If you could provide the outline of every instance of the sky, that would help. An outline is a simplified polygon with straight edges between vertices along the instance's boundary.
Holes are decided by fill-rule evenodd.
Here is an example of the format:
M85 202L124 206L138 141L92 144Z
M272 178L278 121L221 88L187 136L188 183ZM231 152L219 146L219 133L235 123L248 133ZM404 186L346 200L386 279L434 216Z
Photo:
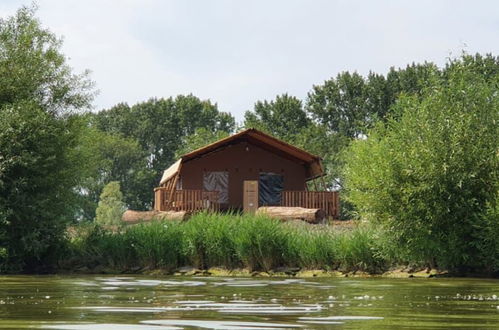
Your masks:
M499 1L437 1L387 1L257 0L236 1L218 0L38 0L38 15L43 25L64 39L63 51L76 73L89 69L98 90L94 103L94 111L108 108L120 102L132 104L154 97L167 97L190 93L218 104L219 110L231 112L238 121L242 121L245 110L251 110L257 100L272 100L276 95L287 93L305 100L313 85L319 85L343 71L386 73L390 67L402 67L413 62L431 61L443 66L448 58L459 56L462 51L499 54ZM20 6L31 4L31 0L0 0L0 17L13 15Z

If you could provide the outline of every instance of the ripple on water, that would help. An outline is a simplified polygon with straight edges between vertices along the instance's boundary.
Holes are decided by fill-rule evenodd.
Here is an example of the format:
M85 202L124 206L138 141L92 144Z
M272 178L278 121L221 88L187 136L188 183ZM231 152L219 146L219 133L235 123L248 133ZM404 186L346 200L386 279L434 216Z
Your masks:
M84 329L154 329L193 328L241 329L328 328L343 324L352 328L359 327L374 328L381 327L395 329L414 326L429 327L437 325L484 328L496 324L499 319L499 286L495 282L484 288L482 282L465 281L469 286L461 285L462 281L454 282L457 286L448 288L437 285L435 281L420 281L416 282L385 280L315 279L309 282L305 279L265 278L197 278L189 277L101 276L97 278L88 276L80 278L47 278L47 285L38 277L27 283L24 278L0 282L0 289L5 293L0 298L0 328ZM238 289L233 286L261 284L254 288Z
M180 286L178 287L185 286L202 286L206 285L206 282L198 281L177 281L155 280L130 280L130 277L126 280L118 280L114 279L106 279L101 282L108 287L121 287L125 286L131 287L129 286L145 287L164 286L171 287Z
M233 281L228 280L230 281L214 282L213 283L214 286L218 286L239 287L263 287L268 286L268 285L267 281L244 280L240 280L236 281L232 280Z
M76 324L64 323L56 323L58 324L42 325L41 328L44 329L49 329L72 330L91 330L95 329L118 330L131 330L135 329L142 330L160 330L183 329L178 327L172 326L161 326L141 324L122 324L100 323L80 323Z
M285 323L257 322L231 321L224 321L202 320L183 320L180 319L176 320L152 320L140 321L144 324L157 325L163 325L184 326L204 328L211 329L271 329L294 328L298 328L302 327L301 325Z
M76 282L72 280L69 280L66 282L70 283L75 286L90 287L96 287L100 284L94 281L76 281Z
M283 285L300 284L313 286L318 285L321 283L312 282L308 282L304 280L300 279L295 279L273 280L263 280L259 279L259 280L248 279L242 278L244 279L221 279L222 281L211 282L216 286L241 287L263 287L271 285Z
M180 304L205 304L214 303L214 301L208 300L184 300L180 301L175 301L175 303Z
M314 313L322 311L324 306L316 304L300 304L297 306L286 306L275 303L260 303L249 301L243 301L228 303L219 303L207 300L183 300L179 301L175 301L175 306L153 307L127 307L121 306L117 307L111 306L83 306L74 308L79 309L90 310L95 312L116 313L154 313L170 311L204 311L209 310L224 314L251 315L282 315L305 314Z
M384 319L383 317L365 316L330 316L328 317L299 317L299 321L303 323L324 324L338 324L345 323L342 321L363 320L380 320Z
M277 314L281 315L298 314L304 314L313 313L321 311L323 307L319 305L310 305L292 306L292 307L279 304L266 304L244 303L239 303L235 304L220 304L217 310L219 313L245 315L264 315Z

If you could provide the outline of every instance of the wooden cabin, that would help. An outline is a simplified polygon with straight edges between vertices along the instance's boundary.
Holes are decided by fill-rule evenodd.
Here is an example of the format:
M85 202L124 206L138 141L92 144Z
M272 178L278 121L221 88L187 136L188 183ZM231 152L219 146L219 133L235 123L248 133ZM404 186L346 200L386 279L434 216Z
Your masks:
M164 171L159 187L155 189L155 210L162 211L237 210L253 213L259 206L292 206L323 209L327 216L337 218L339 214L339 206L338 193L330 191L309 191L307 182L321 178L324 174L321 158L255 129L247 129L184 155L172 165Z

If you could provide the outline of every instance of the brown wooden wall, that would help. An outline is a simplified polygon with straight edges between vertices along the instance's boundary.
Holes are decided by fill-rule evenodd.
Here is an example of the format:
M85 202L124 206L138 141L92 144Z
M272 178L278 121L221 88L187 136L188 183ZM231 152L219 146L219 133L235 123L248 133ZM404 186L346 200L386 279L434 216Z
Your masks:
M302 165L267 151L254 145L241 142L241 143L227 147L218 151L197 159L190 160L182 164L181 173L182 189L202 189L203 175L204 171L229 171L229 207L242 208L243 204L243 180L259 180L259 172L271 172L284 175L284 190L305 190L305 182L306 174L305 167Z

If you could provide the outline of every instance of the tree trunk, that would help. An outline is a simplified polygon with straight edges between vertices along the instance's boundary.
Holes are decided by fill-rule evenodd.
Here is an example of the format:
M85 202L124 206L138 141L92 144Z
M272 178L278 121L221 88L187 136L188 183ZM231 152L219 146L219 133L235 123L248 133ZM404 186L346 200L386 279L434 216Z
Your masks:
M182 221L188 219L190 215L188 212L184 211L140 211L126 210L122 217L122 221L129 224L132 224L154 220L180 220Z
M278 206L274 207L262 207L258 208L256 214L264 214L282 220L293 220L298 219L303 220L310 223L318 223L322 222L325 218L325 211L321 209L315 209L296 207L283 207Z

